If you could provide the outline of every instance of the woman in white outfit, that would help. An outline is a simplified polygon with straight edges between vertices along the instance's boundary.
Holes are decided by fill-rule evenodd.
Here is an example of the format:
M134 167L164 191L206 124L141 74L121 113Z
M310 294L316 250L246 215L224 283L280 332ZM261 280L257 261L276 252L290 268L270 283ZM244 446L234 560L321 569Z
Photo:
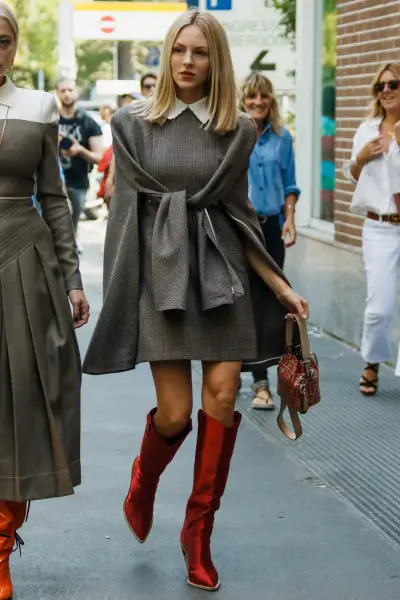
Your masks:
M365 365L360 382L360 390L364 395L371 396L376 394L378 387L379 364L390 358L389 343L389 327L395 308L397 283L400 260L400 63L387 63L379 70L372 83L371 92L373 99L372 109L368 118L361 124L354 137L352 156L351 162L345 167L346 174L356 185L351 211L367 216L363 229L363 252L367 281L367 296L361 350ZM395 374L400 375L400 351Z

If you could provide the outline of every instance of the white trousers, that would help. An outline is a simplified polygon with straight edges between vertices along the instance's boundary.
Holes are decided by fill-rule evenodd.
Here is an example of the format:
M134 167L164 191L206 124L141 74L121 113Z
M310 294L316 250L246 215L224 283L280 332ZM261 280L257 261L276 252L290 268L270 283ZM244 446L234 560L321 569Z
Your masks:
M367 283L367 296L361 350L361 354L366 363L380 363L390 359L389 338L389 328L395 309L396 303L397 283L400 264L400 226L384 222L380 222L367 219L364 224L363 231L363 252ZM396 371L396 375L400 376L400 343Z

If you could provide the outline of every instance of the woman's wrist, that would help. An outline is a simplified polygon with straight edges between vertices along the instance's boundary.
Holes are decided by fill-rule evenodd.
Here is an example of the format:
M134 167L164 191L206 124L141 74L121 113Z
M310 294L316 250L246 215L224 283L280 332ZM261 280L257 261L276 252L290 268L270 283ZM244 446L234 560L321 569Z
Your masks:
M285 280L275 273L274 274L269 283L269 286L273 293L276 297L278 299L282 297L287 291L291 289L289 285L287 284Z
M365 161L362 159L360 159L360 153L356 158L354 163L355 165L358 169L362 169L365 165Z
M295 203L293 202L288 202L285 206L285 216L286 220L293 220L294 222L295 214Z

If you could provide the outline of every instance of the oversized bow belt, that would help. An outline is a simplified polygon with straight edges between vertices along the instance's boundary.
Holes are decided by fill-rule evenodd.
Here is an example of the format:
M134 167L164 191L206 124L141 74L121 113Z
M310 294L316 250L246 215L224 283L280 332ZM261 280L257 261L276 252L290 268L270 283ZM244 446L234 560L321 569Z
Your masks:
M219 245L207 208L213 203L200 203L193 198L187 198L185 190L155 194L147 190L142 190L150 197L159 203L153 231L152 246L152 276L155 307L156 311L186 310L189 279L189 250L188 207L196 209L198 248L198 264L202 309L207 310L235 303L235 297L243 296L244 292L241 282Z

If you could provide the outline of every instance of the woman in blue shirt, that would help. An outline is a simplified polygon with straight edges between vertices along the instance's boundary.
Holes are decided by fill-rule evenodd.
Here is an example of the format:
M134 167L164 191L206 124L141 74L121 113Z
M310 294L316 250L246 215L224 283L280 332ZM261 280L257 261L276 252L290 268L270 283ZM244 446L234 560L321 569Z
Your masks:
M264 76L257 73L251 73L243 84L241 97L243 106L256 122L258 133L258 139L250 159L249 175L249 197L258 215L265 239L268 252L282 269L285 257L285 249L296 244L295 205L300 193L296 184L294 155L292 139L288 130L281 126L278 102L271 81ZM271 410L275 408L269 386L268 371L264 368L253 372L253 408Z

